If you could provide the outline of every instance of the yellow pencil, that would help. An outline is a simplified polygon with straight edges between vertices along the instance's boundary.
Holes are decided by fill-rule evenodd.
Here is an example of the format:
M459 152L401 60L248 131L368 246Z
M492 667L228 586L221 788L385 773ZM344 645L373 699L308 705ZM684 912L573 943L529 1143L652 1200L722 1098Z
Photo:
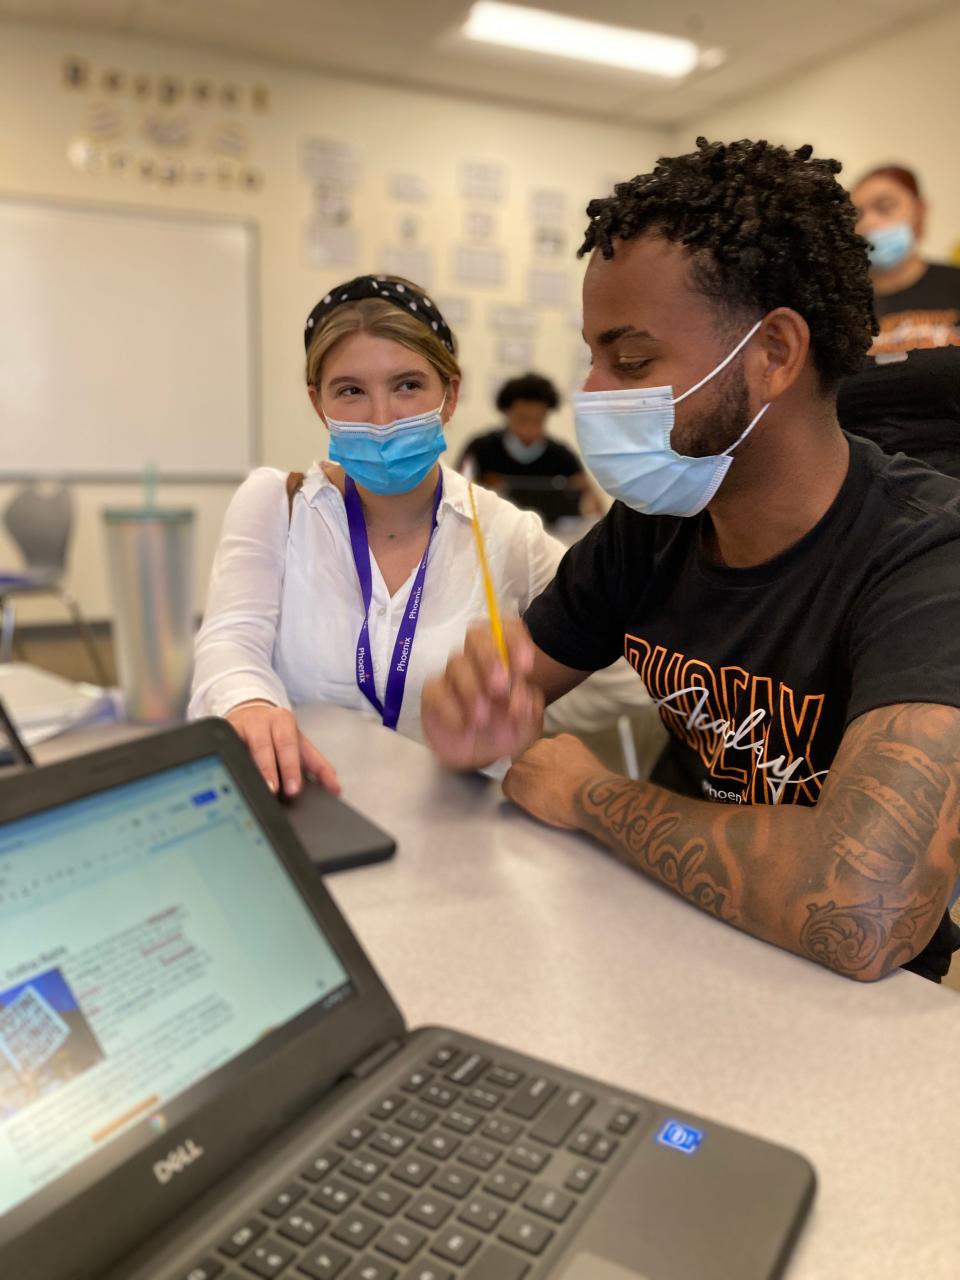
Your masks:
M505 667L509 667L508 656L503 629L487 558L474 495L473 485L470 481L468 488L472 514L472 522L483 581L487 607L492 634L500 657Z

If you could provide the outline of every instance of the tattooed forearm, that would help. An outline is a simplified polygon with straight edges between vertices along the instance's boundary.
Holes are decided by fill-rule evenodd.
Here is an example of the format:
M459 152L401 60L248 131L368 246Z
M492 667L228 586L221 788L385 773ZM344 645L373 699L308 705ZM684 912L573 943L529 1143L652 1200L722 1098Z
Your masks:
M827 966L852 975L866 971L883 956L882 974L886 973L913 957L916 949L913 945L922 927L937 920L938 913L933 899L908 908L885 906L881 896L871 901L847 906L838 906L832 900L822 905L807 903L808 917L801 932L801 946L807 955Z
M669 809L669 794L654 788L639 788L628 780L613 776L585 785L577 803L587 828L602 839L609 832L613 848L703 909L730 923L736 923L734 886L723 862L711 853L711 843L707 833L682 836L682 814Z
M940 717L938 708L918 708L910 706L879 712L870 717L875 727L852 730L852 741L845 742L822 797L829 844L835 856L866 878L884 884L898 885L910 874L919 852L929 848L939 825L941 814L951 789L949 711ZM953 782L960 759L960 742L953 740ZM943 719L945 732L939 739L929 731L933 724ZM849 757L849 768L842 767Z
M875 979L918 954L934 931L960 867L960 710L940 706L902 705L867 713L848 730L816 807L722 806L680 797L655 786L608 775L587 782L576 799L581 825L625 859L716 917L854 978Z

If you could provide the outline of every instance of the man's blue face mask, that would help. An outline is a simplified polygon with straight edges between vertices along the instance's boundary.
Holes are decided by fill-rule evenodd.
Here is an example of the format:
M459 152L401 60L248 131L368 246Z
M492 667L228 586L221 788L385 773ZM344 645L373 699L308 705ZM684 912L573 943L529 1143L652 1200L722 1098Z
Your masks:
M677 398L672 386L579 393L574 399L576 435L584 461L606 492L641 514L692 516L703 510L718 490L732 462L732 451L748 436L770 406L765 404L734 444L722 454L691 458L677 453L671 445L676 405L700 389L732 362L761 326L759 320L727 357L704 378Z

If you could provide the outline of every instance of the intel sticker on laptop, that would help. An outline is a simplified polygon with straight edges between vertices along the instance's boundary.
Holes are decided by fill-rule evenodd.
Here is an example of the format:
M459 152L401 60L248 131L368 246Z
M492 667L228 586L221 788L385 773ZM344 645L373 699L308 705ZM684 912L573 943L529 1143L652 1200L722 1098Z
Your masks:
M694 1154L700 1146L704 1137L704 1132L674 1120L668 1120L664 1124L657 1136L656 1141L660 1144L686 1154Z

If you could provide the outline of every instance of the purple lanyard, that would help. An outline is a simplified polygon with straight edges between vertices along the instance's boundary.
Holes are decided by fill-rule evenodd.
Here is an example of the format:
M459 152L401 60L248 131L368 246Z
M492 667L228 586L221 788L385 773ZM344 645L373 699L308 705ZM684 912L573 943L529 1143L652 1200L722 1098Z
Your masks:
M345 479L345 503L352 551L363 599L364 617L357 644L356 659L356 678L359 689L380 715L386 728L396 729L399 718L420 609L430 547L437 528L437 517L444 486L440 472L434 499L430 537L422 558L406 605L394 648L386 684L384 703L380 701L376 691L370 653L369 614L372 597L372 578L368 537L360 499L354 482L348 475Z

